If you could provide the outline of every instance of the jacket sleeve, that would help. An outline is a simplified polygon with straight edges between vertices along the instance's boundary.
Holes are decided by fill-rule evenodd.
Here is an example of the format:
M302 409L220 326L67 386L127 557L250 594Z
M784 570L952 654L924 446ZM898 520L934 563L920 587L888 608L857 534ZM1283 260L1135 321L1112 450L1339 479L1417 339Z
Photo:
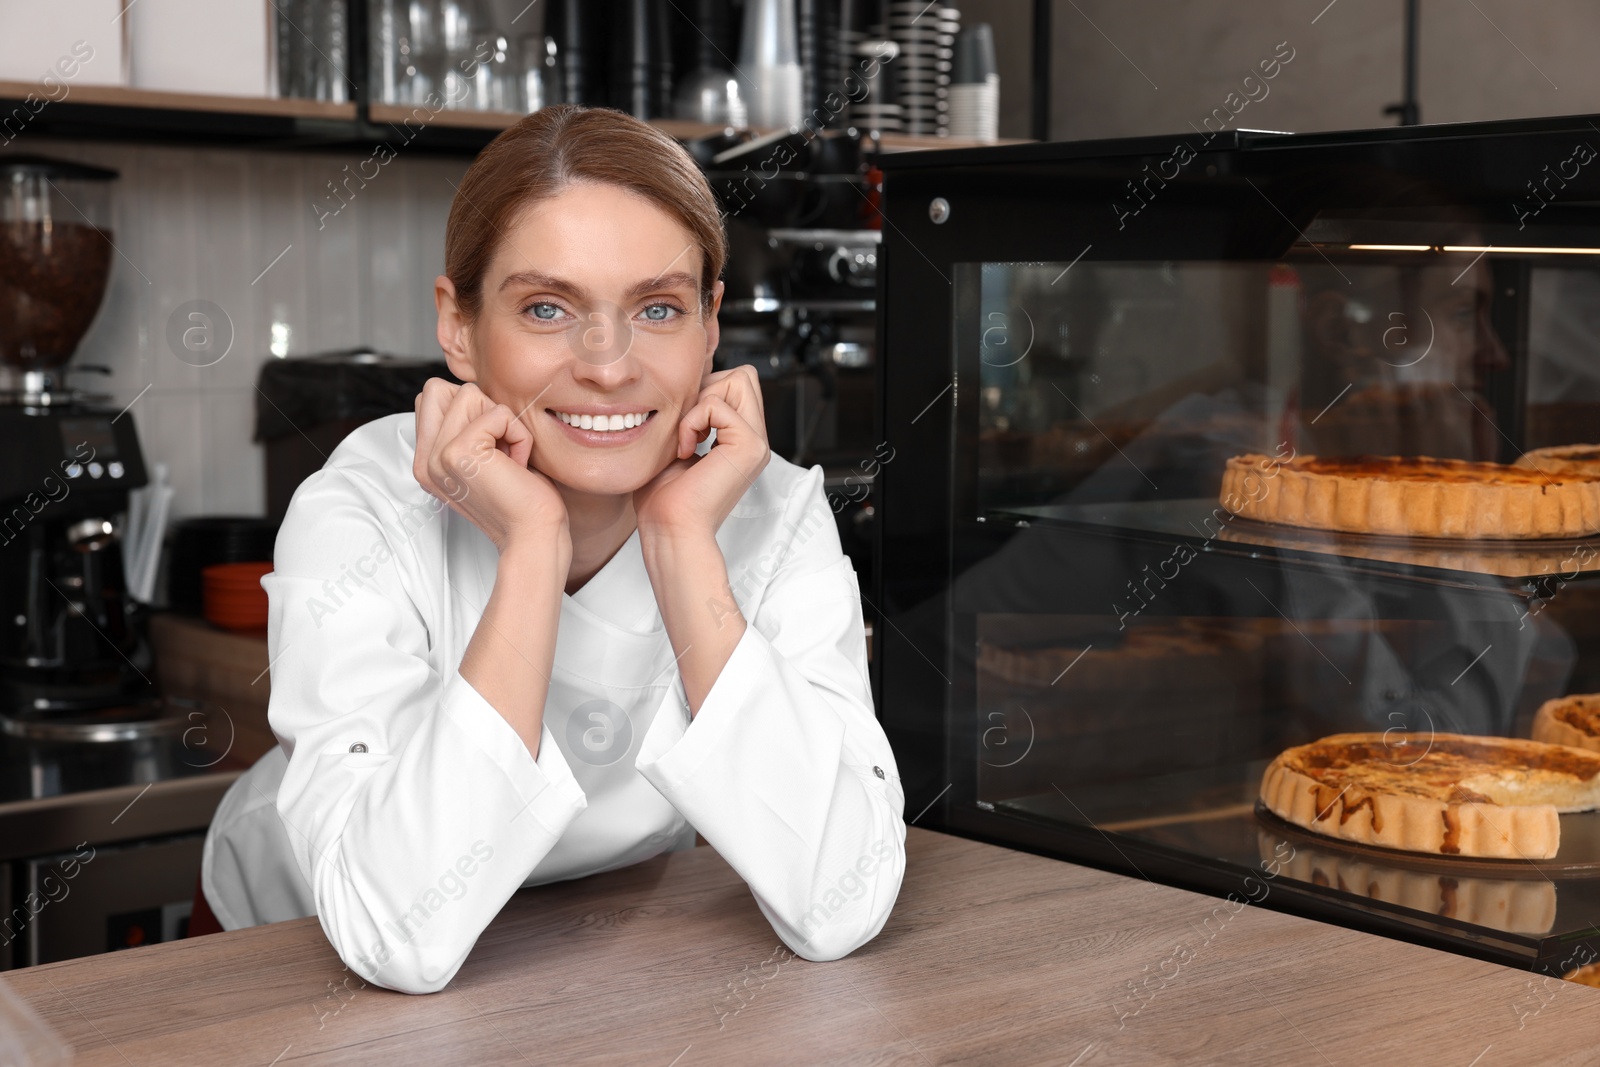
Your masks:
M678 701L678 715L657 713L635 765L747 882L759 907L781 939L798 955L816 961L839 959L873 938L882 929L897 896L905 867L904 798L893 754L874 712L867 675L860 593L854 569L841 550L834 521L821 486L821 468L813 468L785 512L796 535L770 556L750 565L773 573L758 608L694 719L685 729L681 687L671 688L667 699ZM744 575L730 573L730 585L738 591Z
M274 571L262 581L269 594L270 722L289 759L276 802L299 869L311 886L319 919L329 941L349 967L377 985L409 993L435 992L449 983L483 930L588 803L548 730L543 730L537 763L510 725L459 675L458 664L432 664L428 655L437 639L423 619L446 626L457 581L401 583L402 564L420 572L444 566L441 525L455 517L435 501L400 511L377 485L330 464L297 491L277 539ZM405 562L420 553L439 558L420 568Z

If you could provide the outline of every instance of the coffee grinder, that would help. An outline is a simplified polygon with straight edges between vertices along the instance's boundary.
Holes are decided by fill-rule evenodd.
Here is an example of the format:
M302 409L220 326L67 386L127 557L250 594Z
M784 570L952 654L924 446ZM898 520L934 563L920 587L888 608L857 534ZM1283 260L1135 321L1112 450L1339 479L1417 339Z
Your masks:
M147 609L127 596L120 545L130 491L145 484L146 474L131 414L105 405L108 399L68 387L67 365L103 300L114 250L109 210L115 171L18 154L0 158L0 450L7 457L0 470L0 728L25 735L30 727L149 718L161 708L145 621Z

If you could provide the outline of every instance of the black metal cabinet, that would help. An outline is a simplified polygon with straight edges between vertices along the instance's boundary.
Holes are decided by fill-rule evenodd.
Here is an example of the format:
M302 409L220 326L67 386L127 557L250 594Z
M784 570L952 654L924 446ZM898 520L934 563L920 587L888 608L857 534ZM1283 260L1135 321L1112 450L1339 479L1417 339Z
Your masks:
M1311 135L1236 133L921 153L887 159L879 310L879 435L894 454L878 473L875 693L906 784L908 821L1224 895L1265 885L1259 903L1474 955L1555 972L1600 956L1600 813L1563 815L1561 854L1552 862L1471 861L1349 848L1278 823L1255 807L1263 767L1283 748L1342 731L1526 735L1542 700L1600 687L1600 539L1478 542L1370 537L1271 526L1235 517L1218 500L1223 466L1231 455L1418 455L1509 463L1530 448L1600 439L1600 121L1583 117Z

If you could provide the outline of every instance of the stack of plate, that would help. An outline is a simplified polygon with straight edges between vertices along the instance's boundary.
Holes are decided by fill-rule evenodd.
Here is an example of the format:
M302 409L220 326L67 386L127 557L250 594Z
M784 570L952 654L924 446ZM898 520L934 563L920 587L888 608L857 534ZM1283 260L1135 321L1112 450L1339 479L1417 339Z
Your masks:
M948 120L948 102L954 38L959 29L959 10L936 7L926 0L889 0L887 32L900 46L900 55L896 62L899 99L903 111L905 133L936 135L945 133Z
M849 109L850 123L877 132L898 132L905 128L903 110L898 98L896 71L898 64L899 45L893 40L863 39L856 46L853 80L850 84L858 99ZM857 82L864 86L865 91L854 88ZM873 77L865 77L864 71L873 71Z
M882 0L841 0L837 36L837 62L835 83L850 102L846 118L850 124L874 131L899 131L902 127L900 109L894 98L892 67L885 67L885 61L891 51L897 52L897 45L886 49Z
M214 563L269 560L273 557L278 521L253 517L205 516L180 521L174 525L170 547L167 588L169 605L176 610L196 614L203 613L203 568Z
M802 72L802 94L806 116L814 115L823 105L829 93L845 94L841 84L842 78L837 69L841 55L839 41L840 3L836 0L797 0L798 31L798 54ZM822 116L827 117L830 113L825 111Z

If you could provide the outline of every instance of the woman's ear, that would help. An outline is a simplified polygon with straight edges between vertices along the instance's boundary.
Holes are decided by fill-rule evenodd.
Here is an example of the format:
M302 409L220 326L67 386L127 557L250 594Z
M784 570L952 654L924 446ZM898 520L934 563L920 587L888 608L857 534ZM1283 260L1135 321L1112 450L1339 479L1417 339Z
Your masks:
M436 337L452 373L463 382L475 382L476 370L472 356L471 323L458 304L455 286L448 276L440 275L435 279L435 298L437 313Z
M724 283L719 280L714 283L711 299L705 314L704 322L706 337L705 357L702 378L711 373L713 364L713 357L720 339L720 328L717 317L725 289Z

